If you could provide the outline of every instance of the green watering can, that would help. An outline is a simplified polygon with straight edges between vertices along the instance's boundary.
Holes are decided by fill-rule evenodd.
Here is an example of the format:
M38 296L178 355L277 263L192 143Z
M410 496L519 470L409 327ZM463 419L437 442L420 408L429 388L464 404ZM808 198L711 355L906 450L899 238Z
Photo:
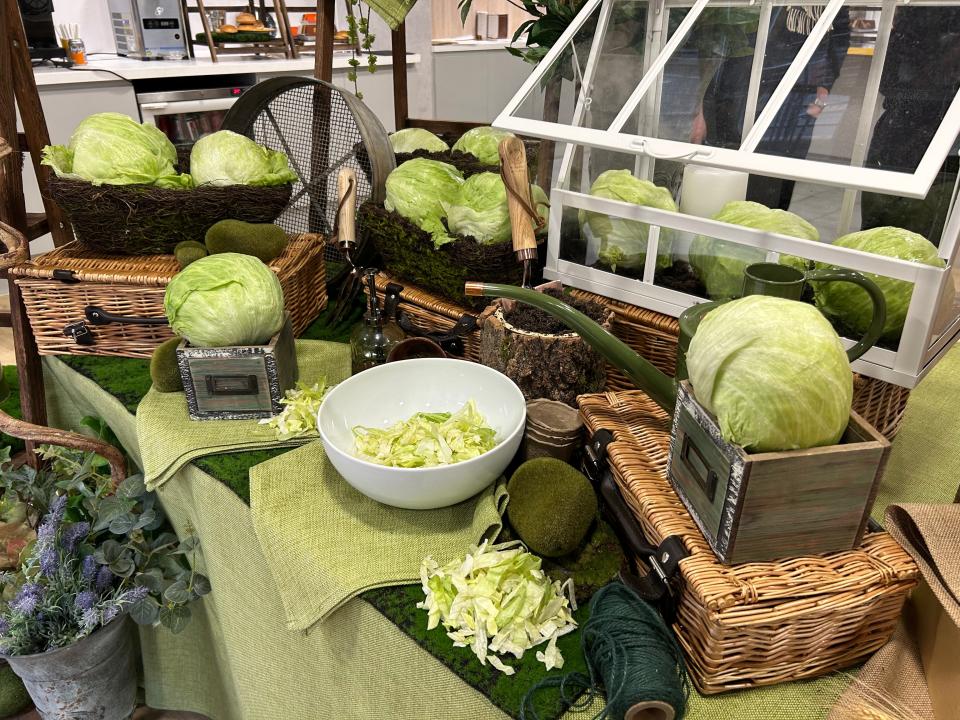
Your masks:
M534 306L548 313L577 333L612 365L626 374L638 388L645 392L668 413L674 413L679 381L687 379L685 354L701 320L712 310L727 301L706 302L688 308L679 317L680 333L676 378L669 378L624 343L586 316L560 300L531 289L509 285L468 282L465 287L465 295L508 298ZM873 306L872 321L861 339L847 351L848 357L853 362L875 344L882 332L886 317L885 299L877 285L859 272L842 269L800 271L791 267L774 263L758 263L746 267L743 295L760 294L800 301L806 283L838 281L855 283L870 295Z

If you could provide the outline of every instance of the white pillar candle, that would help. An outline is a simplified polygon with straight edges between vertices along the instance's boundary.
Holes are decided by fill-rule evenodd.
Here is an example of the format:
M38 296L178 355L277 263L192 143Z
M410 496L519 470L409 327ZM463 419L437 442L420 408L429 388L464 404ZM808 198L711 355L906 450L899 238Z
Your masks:
M685 214L709 218L716 214L730 201L745 200L749 175L746 173L696 165L688 164L684 170L680 196L680 211Z

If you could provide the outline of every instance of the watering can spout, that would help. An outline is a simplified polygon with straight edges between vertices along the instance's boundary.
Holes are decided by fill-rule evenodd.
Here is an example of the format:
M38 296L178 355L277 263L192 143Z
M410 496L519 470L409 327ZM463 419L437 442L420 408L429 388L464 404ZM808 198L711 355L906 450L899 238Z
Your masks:
M676 385L674 380L657 369L628 346L585 315L558 299L534 290L510 285L475 282L466 282L464 293L468 296L484 296L512 299L535 307L549 314L577 333L612 365L625 373L636 386L645 392L666 412L672 415L676 401Z

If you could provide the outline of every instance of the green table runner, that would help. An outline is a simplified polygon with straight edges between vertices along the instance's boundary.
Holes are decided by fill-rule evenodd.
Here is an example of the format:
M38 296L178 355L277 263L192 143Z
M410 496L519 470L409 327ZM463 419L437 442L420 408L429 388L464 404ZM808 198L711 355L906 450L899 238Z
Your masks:
M381 504L363 495L343 480L327 459L321 441L315 441L251 468L251 506L254 528L282 599L289 629L304 630L325 619L346 602L367 589L417 582L421 560L431 554L442 564L464 553L465 549L483 539L493 539L499 534L506 498L505 483L498 482L471 499L453 506L434 510L405 510Z

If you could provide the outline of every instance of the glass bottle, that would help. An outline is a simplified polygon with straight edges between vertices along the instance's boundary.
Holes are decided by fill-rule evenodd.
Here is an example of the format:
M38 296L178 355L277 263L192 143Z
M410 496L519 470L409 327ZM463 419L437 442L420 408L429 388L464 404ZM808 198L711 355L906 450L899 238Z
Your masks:
M355 328L350 338L352 365L352 373L356 374L372 367L385 363L390 352L397 343L404 339L404 332L394 323L384 323L381 312L373 309L365 314L362 323Z

